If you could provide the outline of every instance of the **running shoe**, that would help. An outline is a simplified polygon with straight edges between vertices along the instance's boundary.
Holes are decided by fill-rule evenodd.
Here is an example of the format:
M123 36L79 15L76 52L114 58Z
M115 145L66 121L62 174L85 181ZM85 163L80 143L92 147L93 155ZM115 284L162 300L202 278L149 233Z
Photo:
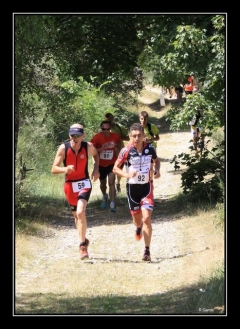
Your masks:
M106 209L107 207L107 203L108 195L106 194L103 198L101 202L101 207L102 209Z
M137 227L135 233L135 239L138 241L140 241L142 237L142 225L141 227Z
M85 239L85 245L81 245L79 248L80 254L80 258L81 260L88 259L89 257L87 247L88 249L89 244L89 240L87 239Z
M149 249L147 249L145 248L142 260L145 261L151 261L150 253Z
M114 202L111 202L110 205L110 211L112 212L116 212L116 207Z
M116 184L116 189L119 194L121 191L121 189L120 184Z

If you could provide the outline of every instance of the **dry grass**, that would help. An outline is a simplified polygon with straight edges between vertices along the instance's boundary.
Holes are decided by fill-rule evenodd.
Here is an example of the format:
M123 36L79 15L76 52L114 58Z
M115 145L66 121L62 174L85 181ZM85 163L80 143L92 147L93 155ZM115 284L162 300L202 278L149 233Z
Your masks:
M113 214L107 210L99 210L100 193L98 181L93 184L93 194L87 210L88 224L87 236L91 242L89 248L90 260L80 262L78 251L78 237L70 211L66 208L61 215L37 230L35 235L27 235L17 234L16 239L15 270L15 314L154 314L190 314L199 313L199 302L203 309L211 308L206 305L201 305L201 295L200 290L216 266L224 260L224 232L216 227L216 210L200 210L190 213L187 205L179 209L173 198L181 191L181 172L175 172L170 161L174 155L189 149L190 132L167 132L161 133L161 128L168 129L164 117L165 109L150 107L155 101L157 90L151 92L152 97L143 93L144 107L159 124L161 138L158 144L158 154L161 159L161 179L154 181L156 206L153 213L153 232L151 248L152 262L142 262L141 258L144 246L143 240L137 243L134 239L134 228L129 213L124 192L125 180L121 181L122 194L117 195L117 213ZM223 312L222 305L213 305L219 308L218 314ZM197 299L196 306L192 301Z

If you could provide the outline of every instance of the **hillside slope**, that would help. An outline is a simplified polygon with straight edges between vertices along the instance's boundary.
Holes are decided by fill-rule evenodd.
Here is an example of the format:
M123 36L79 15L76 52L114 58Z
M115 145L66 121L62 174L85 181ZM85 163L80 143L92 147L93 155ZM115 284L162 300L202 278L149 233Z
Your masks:
M143 239L138 243L134 238L134 229L128 209L125 194L125 179L121 181L122 193L117 195L117 211L115 215L99 208L100 196L99 182L93 183L93 194L87 209L88 227L87 236L90 241L89 252L90 258L86 261L79 261L78 247L79 241L71 213L67 207L62 215L58 213L56 208L56 218L37 236L16 236L15 308L18 314L38 313L46 304L46 296L54 296L55 302L61 300L62 296L82 297L86 299L98 296L109 296L114 295L146 298L152 296L170 294L174 305L174 295L177 291L182 293L182 298L187 298L190 289L198 293L204 278L208 277L219 262L224 261L224 233L215 227L215 212L208 212L206 217L204 210L189 214L187 208L183 211L179 212L175 206L173 197L181 191L181 172L175 172L173 166L170 162L174 155L188 150L191 137L190 132L167 132L161 133L161 125L166 109L160 107L155 101L159 90L150 86L141 108L149 111L150 117L155 118L160 128L160 138L157 149L161 162L161 178L154 181L154 189L156 205L153 214L153 232L151 248L151 263L141 261L144 246ZM139 304L139 309L131 309L131 314L141 314L145 308ZM91 307L85 310L82 304L78 312L88 314L92 313ZM53 312L53 306L49 305L45 312ZM167 310L167 313L174 313L174 308ZM104 309L98 311L99 315L105 313ZM153 310L157 315L165 312ZM124 313L124 305L119 312ZM24 240L24 251L21 245ZM149 99L149 90L152 95Z

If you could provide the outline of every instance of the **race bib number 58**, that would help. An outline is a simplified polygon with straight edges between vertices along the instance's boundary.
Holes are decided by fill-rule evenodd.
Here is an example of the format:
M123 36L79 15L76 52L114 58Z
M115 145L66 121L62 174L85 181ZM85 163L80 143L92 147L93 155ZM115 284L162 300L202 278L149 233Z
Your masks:
M73 190L74 193L79 192L81 189L86 188L91 188L91 183L89 179L85 179L87 180L76 181L78 182L72 182L72 186Z
M112 159L114 154L113 155L113 150L109 150L105 151L102 151L100 154L100 159L109 160L111 160Z

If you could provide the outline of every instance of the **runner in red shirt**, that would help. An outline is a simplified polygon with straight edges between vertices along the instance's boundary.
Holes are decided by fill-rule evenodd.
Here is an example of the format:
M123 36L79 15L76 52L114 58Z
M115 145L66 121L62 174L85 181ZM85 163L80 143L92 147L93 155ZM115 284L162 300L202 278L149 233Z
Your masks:
M194 93L193 92L193 78L192 76L188 76L187 80L188 82L184 84L184 90L186 95Z
M118 155L121 148L121 139L118 134L110 131L111 127L111 123L105 120L101 122L100 127L102 131L94 135L91 141L97 150L99 154L99 168L100 178L99 176L100 183L100 187L103 197L101 204L102 209L107 209L107 201L108 197L107 190L107 177L108 179L109 191L110 207L110 211L115 212L116 210L115 199L116 195L115 180L115 175L112 171L113 167Z
M69 141L60 145L57 151L51 170L52 174L65 174L64 192L70 208L75 220L75 225L78 231L80 242L79 248L80 254L80 259L88 259L88 249L89 241L86 237L87 226L86 209L92 189L91 179L95 182L99 177L99 173L98 169L99 163L99 156L97 151L93 144L85 141L83 141L84 135L84 130L82 124L73 124L69 130ZM88 171L88 157L93 156L94 164L93 170L90 176Z

